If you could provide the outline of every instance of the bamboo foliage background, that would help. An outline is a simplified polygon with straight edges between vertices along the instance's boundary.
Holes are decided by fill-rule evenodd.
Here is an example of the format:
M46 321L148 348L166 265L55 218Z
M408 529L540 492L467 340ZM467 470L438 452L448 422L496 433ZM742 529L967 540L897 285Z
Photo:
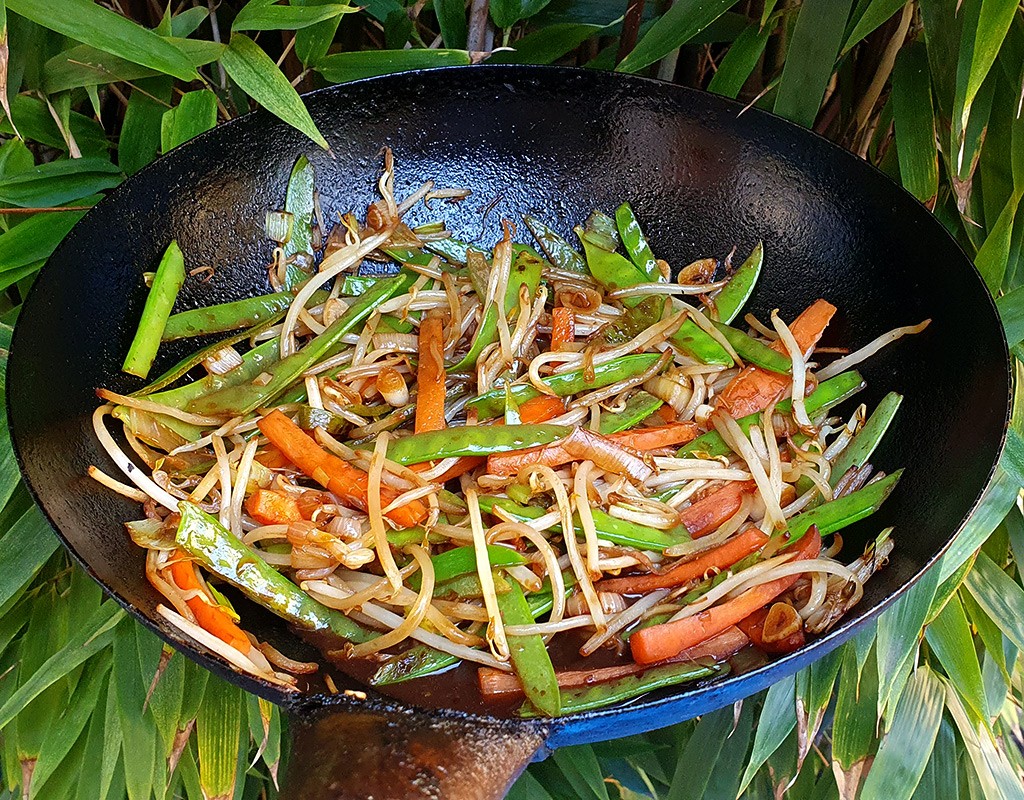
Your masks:
M260 104L323 144L296 91L404 69L472 63L557 63L641 73L704 88L780 114L849 148L891 175L931 208L972 257L994 294L1016 357L1024 359L1024 116L1024 11L1016 0L632 0L369 0L361 10L332 0L173 0L168 8L156 0L0 0L0 353L5 355L21 300L48 254L91 204L158 154ZM1024 665L1024 513L1024 412L1014 419L1005 457L984 502L941 563L866 632L802 672L739 705L644 736L562 750L529 769L511 791L517 800L737 798L1024 798ZM59 799L272 798L287 763L286 736L278 710L206 674L132 621L66 556L20 483L4 420L0 424L0 797Z

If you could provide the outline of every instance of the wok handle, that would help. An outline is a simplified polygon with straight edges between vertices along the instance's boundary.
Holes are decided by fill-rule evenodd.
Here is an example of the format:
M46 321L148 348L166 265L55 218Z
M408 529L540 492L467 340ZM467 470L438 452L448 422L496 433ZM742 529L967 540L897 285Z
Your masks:
M416 800L423 798L454 800L499 800L543 745L546 735L542 729L509 723L421 714L387 714L371 711L350 710L324 714L312 720L292 719L292 752L280 800Z

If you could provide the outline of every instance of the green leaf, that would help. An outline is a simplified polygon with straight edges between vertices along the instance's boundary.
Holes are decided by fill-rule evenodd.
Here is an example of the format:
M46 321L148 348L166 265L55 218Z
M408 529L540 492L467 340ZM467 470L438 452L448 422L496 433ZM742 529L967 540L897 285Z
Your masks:
M489 7L491 17L495 25L501 28L507 28L519 21L531 17L536 14L548 4L551 0L491 0Z
M123 763L128 800L147 800L152 792L154 777L153 764L156 747L156 730L152 715L144 711L147 686L140 670L137 636L140 626L134 623L119 626L113 641L114 666L112 674L110 691L115 694L117 714L123 734Z
M230 42L221 59L221 63L229 76L250 97L289 124L301 131L325 150L329 149L327 142L318 130L301 98L285 76L270 57L251 39L243 34L236 33L231 36Z
M125 112L118 144L118 162L123 171L130 176L156 158L161 148L161 132L163 115L168 108L172 90L172 78L158 77L139 82L131 92Z
M690 2L676 2L661 16L639 40L634 48L616 67L616 71L631 73L636 73L667 55L693 37L725 12L733 3L729 0L694 0Z
M106 697L106 703L103 718L103 746L98 779L100 798L106 798L117 793L111 792L111 786L114 782L116 770L119 764L123 738L123 732L117 706L117 698L113 685L109 685Z
M433 0L434 13L437 18L444 46L448 48L459 49L465 49L467 42L468 26L466 6L463 0Z
M733 42L708 85L708 91L735 99L755 68L763 53L774 28L774 23L762 25L751 25Z
M915 42L902 50L896 60L892 81L895 134L900 167L901 180L905 188L923 202L929 201L938 192L938 159L927 52L923 42Z
M62 0L59 4L47 0L7 0L7 8L42 26L99 49L185 81L197 80L198 76L193 66L179 49L157 34L90 0Z
M975 650L967 617L958 598L954 595L946 604L942 611L925 630L926 639L934 654L957 690L979 717L989 716L985 707L985 695L981 667Z
M47 521L37 507L33 505L0 538L0 603L4 603L29 582L42 567L57 548L58 543Z
M359 8L343 4L330 3L311 5L278 5L272 0L250 0L237 14L232 24L232 31L295 30L301 29L338 18L347 13L354 13Z
M68 146L50 112L46 103L38 98L22 94L11 99L11 113L22 136L27 140L32 140L59 150L67 152ZM83 155L102 155L106 153L108 145L104 132L94 120L76 112L69 114L71 131ZM0 133L13 133L13 129L9 120L5 119L0 122Z
M91 157L87 158L63 159L37 165L28 170L0 179L0 203L24 207L50 207L76 200L116 186L121 180L120 169L107 159Z
M1024 341L1024 285L1006 294L996 298L996 305L1005 330L1008 344L1012 347Z
M235 785L240 739L243 722L240 691L221 679L214 679L208 687L196 722L199 761L200 779L205 797L211 800L226 800L232 796Z
M1011 642L1019 649L1024 650L1024 589L997 566L984 552L978 554L974 569L965 580L965 585L978 604Z
M995 224L984 241L975 258L975 264L991 292L995 293L1002 284L1004 274L1009 258L1015 216L1022 196L1021 192L1015 192L1006 203Z
M197 135L213 128L217 121L217 96L207 89L185 93L177 106L164 112L162 117L161 132L161 150L165 153Z
M568 53L574 50L587 40L605 30L605 26L580 23L556 23L539 29L527 35L513 44L514 52L504 51L494 53L488 60L487 64L515 63L534 64L551 64Z
M1021 485L1000 466L973 516L968 520L960 534L956 537L937 568L943 580L955 573L958 568L976 552L1004 517L1016 499Z
M798 764L802 765L815 741L826 712L832 698L832 692L843 658L843 651L838 647L799 672L796 677L796 712L798 731Z
M813 126L827 85L835 67L835 61L841 45L846 21L849 15L853 0L804 0L797 17L774 106L774 112L805 127Z
M833 767L842 797L855 797L857 788L862 780L864 769L875 748L875 733L877 725L878 681L877 659L868 659L858 679L856 649L846 644L840 678L833 729Z
M857 20L850 34L846 37L842 52L846 53L889 19L905 5L906 0L872 0L864 12Z
M326 55L338 29L342 17L337 15L316 24L297 30L295 36L295 52L303 65L307 67L317 64ZM290 0L293 6L313 7L331 4L331 0Z
M0 146L0 176L7 177L31 169L34 165L34 157L24 142L19 139L15 138L9 140Z
M914 674L900 700L890 729L882 739L875 758L862 789L862 797L884 797L888 800L910 800L926 767L941 721L944 702L944 686L927 666L922 666Z
M397 50L363 51L338 53L326 56L317 63L316 69L327 80L334 83L342 83L363 78L407 70L447 66L467 65L471 62L468 52L460 50L424 49L403 49Z
M969 54L970 60L961 94L961 77L958 71L958 90L959 104L964 127L972 104L993 64L1009 28L1018 5L1018 0L979 0L980 4L976 28L972 31L965 27L964 36L973 35L973 48L961 48L961 61Z
M699 800L706 797L714 767L719 760L721 751L733 727L734 719L734 710L732 706L727 706L702 716L678 758L670 790L667 794L665 800Z
M767 692L755 732L753 748L739 787L739 795L744 792L754 777L768 759L780 746L796 725L795 706L795 676L788 676L770 687Z
M941 718L936 739L926 768L913 796L913 800L946 800L950 787L958 786L957 771L957 743L954 728L949 718Z

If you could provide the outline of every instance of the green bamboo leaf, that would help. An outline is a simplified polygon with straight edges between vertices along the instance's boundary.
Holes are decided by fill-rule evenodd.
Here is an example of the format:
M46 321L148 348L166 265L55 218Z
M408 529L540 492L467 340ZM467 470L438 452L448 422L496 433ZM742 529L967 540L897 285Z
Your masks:
M938 192L938 160L927 53L924 42L915 42L902 50L897 58L892 78L893 96L893 116L901 179L904 187L923 202L929 201Z
M996 298L996 305L1006 333L1008 344L1012 347L1024 341L1024 285L1006 294Z
M316 24L297 30L295 36L295 53L305 67L314 66L326 55L333 41L342 18L339 14ZM331 5L331 0L290 0L293 6L308 7Z
M34 158L31 152L22 140L14 138L0 145L0 176L5 177L29 170L34 166Z
M568 53L574 50L587 40L605 30L605 26L581 23L556 23L539 29L514 42L514 51L502 51L494 53L488 60L488 64L501 63L551 64Z
M1015 501L1022 483L1015 480L1004 467L998 467L995 475L973 516L969 519L960 534L956 537L937 568L943 579L947 578L975 553L1001 521Z
M30 702L48 687L62 678L93 655L108 646L118 625L126 616L113 600L108 600L91 616L85 625L73 632L66 645L50 657L0 708L0 728L5 726Z
M755 68L762 55L775 26L774 20L767 24L748 26L732 44L708 85L708 91L735 99Z
M879 679L876 659L868 659L858 679L856 651L847 644L845 651L837 696L833 735L832 759L835 776L842 797L855 797L876 746L875 734L878 723L877 714Z
M961 64L958 73L958 105L961 110L962 125L966 126L966 119L971 106L991 68L1007 33L1018 5L1018 0L978 0L979 7L976 27L972 30L964 29L964 36L973 35L973 47L961 49ZM963 70L963 61L969 52L970 60L967 69ZM961 71L966 74L961 78ZM961 95L961 79L963 86Z
M964 591L959 595L964 608L971 622L983 644L985 653L992 658L1002 671L1007 682L1010 682L1010 670L1014 661L1007 659L1006 645L1012 647L993 620L977 602L969 591Z
M162 648L157 673L153 678L148 705L164 746L163 758L169 758L178 731L189 721L182 719L181 713L185 690L186 669L184 663L187 659L164 644Z
M320 23L338 18L345 14L359 11L357 7L336 3L309 5L278 5L275 0L250 0L237 14L232 24L232 31L295 30L306 28Z
M842 50L843 54L847 52L871 33L891 18L905 5L906 0L871 0L862 14L858 18L855 11L854 18L856 22L846 38Z
M804 0L797 17L774 106L774 112L806 127L811 127L817 115L841 45L845 26L853 0Z
M553 796L548 792L543 783L534 776L532 771L528 770L522 774L512 787L505 800L554 800Z
M120 761L123 738L123 732L117 706L116 693L112 684L108 686L103 716L103 738L102 755L97 783L99 788L99 797L103 799L110 797L119 797L119 793L111 789L117 782L115 778ZM119 783L123 783L123 776Z
M192 138L214 127L217 122L217 97L213 92L206 89L185 93L177 106L164 112L162 116L161 133L161 150L165 153Z
M74 201L116 186L122 179L119 168L106 159L91 157L87 158L63 159L37 165L28 170L0 179L0 203L24 207L51 207Z
M1011 642L1019 649L1024 650L1024 589L1004 572L984 553L980 553L975 563L975 567L968 576L965 582L966 587L978 604Z
M4 603L31 581L57 548L59 544L48 523L36 506L32 506L0 538L0 603Z
M723 14L733 3L728 0L695 0L691 2L676 2L643 34L632 51L614 68L619 72L636 73L659 60L689 40Z
M471 61L468 52L460 50L424 49L402 49L335 53L322 58L316 66L317 71L327 80L333 83L339 83L401 71L446 66L468 65Z
M200 778L205 798L209 800L227 800L232 797L235 787L242 721L242 699L240 691L222 680L216 679L209 684L196 723Z
M1021 800L1024 796L1024 787L1008 761L1006 755L995 740L992 733L982 720L973 718L962 703L959 695L948 681L942 681L945 685L946 705L950 712L959 731L977 777L986 798L1001 798L1001 800Z
M753 748L739 787L739 795L745 791L754 777L768 759L780 746L796 725L795 704L795 676L788 676L770 687L766 695L755 732Z
M433 6L438 22L444 46L448 48L459 49L465 49L467 42L468 26L466 6L462 0L433 0Z
M100 782L97 778L97 767L102 761L104 742L104 716L103 711L106 705L107 687L103 686L95 701L92 715L89 719L86 734L84 761L89 767L92 779L81 782L76 800L106 800L100 793L101 788Z
M975 264L990 290L995 294L1002 283L1005 269L1009 260L1015 218L1020 201L1024 193L1016 190L1006 203L995 224L984 241L975 258Z
M754 701L751 699L741 702L738 717L735 713L735 706L729 710L733 711L733 719L735 726L728 733L707 782L707 788L701 800L734 800L738 797L740 781L749 750L754 728Z
M804 761L814 743L832 697L832 692L843 658L842 650L837 648L802 670L796 675L796 691L795 702L798 736L798 768L802 767Z
M951 787L958 786L957 765L957 743L955 730L949 718L942 717L932 751L925 770L913 796L913 800L946 800Z
M949 601L938 616L925 630L926 639L934 654L957 690L978 716L986 717L990 714L985 707L985 696L981 668L974 645L967 617L959 600L954 596Z
M301 131L325 150L329 149L327 142L318 130L301 98L285 76L270 57L251 39L243 34L236 33L231 36L229 45L221 57L221 63L229 76L250 97L289 124Z
M687 741L678 758L670 789L666 796L666 800L699 800L706 797L713 771L720 758L722 749L733 728L734 720L734 710L732 706L727 706L713 712L703 715Z
M6 0L8 8L40 25L91 46L185 81L196 80L200 76L178 48L155 33L89 0L63 0L59 3L53 3L48 0Z
M125 112L118 144L118 163L126 174L131 175L155 159L160 152L162 119L164 113L169 108L173 81L165 76L139 82L131 92Z
M491 0L489 7L491 19L498 28L507 28L524 19L534 16L548 4L551 0Z
M116 696L116 705L123 737L123 762L126 786L129 800L147 800L152 792L154 777L153 765L156 748L156 729L152 714L144 710L148 687L140 671L139 650L137 638L141 626L134 623L120 626L113 639L114 664L111 679L111 690Z
M46 102L36 97L21 94L11 98L11 115L21 134L25 139L38 142L62 151L67 152L68 146L50 112ZM102 155L106 153L108 146L105 133L95 120L75 112L69 114L71 132L83 155ZM12 134L14 130L8 118L0 121L0 133Z

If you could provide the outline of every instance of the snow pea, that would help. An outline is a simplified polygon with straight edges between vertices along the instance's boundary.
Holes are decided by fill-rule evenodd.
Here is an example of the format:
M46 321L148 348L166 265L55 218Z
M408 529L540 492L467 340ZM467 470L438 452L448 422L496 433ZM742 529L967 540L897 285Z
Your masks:
M571 429L561 426L542 424L529 425L467 426L456 427L416 434L398 439L389 446L387 456L391 460L401 464L412 464L458 456L484 456L494 453L507 452L552 443L568 436Z
M213 517L192 503L183 501L179 505L181 519L176 536L177 544L209 571L235 586L255 602L295 625L310 630L329 630L347 641L364 642L379 635L363 627L340 612L320 604L265 561L253 550L244 544Z
M715 321L711 323L720 331L736 352L742 359L764 369L775 373L786 374L791 371L792 363L790 358L748 335L742 331L724 324Z
M586 264L582 256L564 239L542 222L531 216L524 216L524 222L537 241L542 251L555 266L565 271L574 272L584 275L589 274Z
M561 714L577 713L607 706L626 701L655 690L685 682L727 674L728 664L704 665L692 661L659 667L650 668L641 673L583 688L565 690L561 692ZM540 716L530 703L525 703L518 712L519 717L528 718Z
M285 211L292 214L292 230L290 238L283 246L285 257L291 257L299 253L313 254L312 234L315 200L315 176L313 167L304 155L300 155L291 172L286 190ZM308 273L293 263L286 268L285 284L287 289L296 289L310 277Z
M632 395L627 401L625 407L621 412L605 413L601 415L599 426L599 432L604 435L615 433L633 428L656 411L664 404L662 400L642 390Z
M643 271L651 282L662 280L662 276L650 247L637 219L629 203L625 202L616 209L615 221L623 246L632 262Z
M336 434L348 426L348 421L342 417L325 409L315 408L304 404L298 410L297 422L300 428L309 431L315 428L321 428L331 434Z
M552 390L556 396L563 397L604 387L614 383L634 377L649 369L660 357L660 353L643 353L629 355L594 367L594 381L587 382L582 369L552 375L542 378L542 382ZM467 404L467 408L475 409L481 418L489 418L503 413L505 405L505 387L498 387L470 400ZM519 383L510 385L510 390L517 402L521 404L531 398L539 396L540 392L530 384Z
M903 397L898 393L890 392L879 403L860 430L848 445L833 462L831 476L831 483L834 488L841 477L852 467L861 467L866 463L885 434L901 404Z
M806 398L805 405L808 415L814 415L823 412L844 401L866 386L862 377L857 371L850 371L839 375L820 384L815 391ZM677 456L691 455L712 458L724 455L728 455L731 451L717 431L713 430L698 437L677 451ZM738 419L737 422L745 434L752 425L761 423L761 413L756 413ZM790 398L777 403L776 412L785 414L792 411L792 403Z
M522 636L508 635L509 655L514 671L519 678L529 703L542 714L549 717L559 716L561 706L558 680L545 643L540 634ZM516 581L510 581L511 592L497 596L498 608L505 625L525 625L534 623L534 619L521 587Z
M164 330L163 341L170 341L182 338L205 335L253 327L287 310L295 296L292 291L282 291L180 312L171 316ZM314 294L308 305L314 305L324 302L328 296L327 292L320 291Z
M759 241L752 252L736 271L731 279L714 298L714 304L720 321L727 324L732 322L750 297L761 270L763 262L763 243Z
M477 564L474 546L464 546L455 548L430 557L434 568L435 582L440 583L477 572ZM487 545L488 561L492 567L518 566L526 563L526 559L518 552L510 548L497 545ZM410 587L418 591L421 579L420 573L415 573L408 581Z
M648 277L637 267L623 256L596 243L590 234L583 233L581 238L588 268L592 276L610 292L628 288L649 282ZM638 296L622 298L622 303L628 308L635 306L645 298Z
M261 386L248 383L227 387L203 397L197 398L190 403L189 410L201 414L231 416L248 413L271 402L301 377L302 373L324 358L331 356L343 336L363 322L380 303L408 288L412 282L411 276L400 274L380 281L352 305L321 334L300 350L270 366L265 370L271 377L269 382Z
M725 366L733 365L733 359L721 345L691 319L686 319L677 331L670 337L669 341L685 353L705 364L713 364Z
M797 541L813 524L818 527L819 533L823 536L839 530L874 513L891 493L900 479L904 469L900 469L875 482L849 494L792 517L787 523L791 541Z
M584 234L590 238L593 243L609 251L614 251L621 243L615 219L598 210L593 210L584 223Z
M609 344L621 344L629 341L662 319L665 309L665 296L655 295L641 298L638 303L631 307L627 307L623 314L602 326L600 333L601 338Z

